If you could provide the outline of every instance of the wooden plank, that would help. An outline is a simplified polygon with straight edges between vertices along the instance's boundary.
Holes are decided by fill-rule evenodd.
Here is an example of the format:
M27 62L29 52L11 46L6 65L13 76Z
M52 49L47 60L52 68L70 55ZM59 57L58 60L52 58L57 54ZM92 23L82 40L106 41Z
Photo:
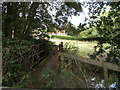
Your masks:
M73 55L71 54L65 53L61 53L61 55L63 55L65 57L76 60L89 64L95 65L101 67L103 67L103 65L106 65L108 69L120 72L120 66L118 66L118 65L106 62L97 61L95 60L82 57Z
M71 54L63 53L61 53L63 56L68 58L80 61L86 63L96 65L102 67L103 65L103 63L101 62L90 59L81 57L79 56L75 56Z
M118 65L106 62L104 62L108 67L108 69L120 72L120 66Z

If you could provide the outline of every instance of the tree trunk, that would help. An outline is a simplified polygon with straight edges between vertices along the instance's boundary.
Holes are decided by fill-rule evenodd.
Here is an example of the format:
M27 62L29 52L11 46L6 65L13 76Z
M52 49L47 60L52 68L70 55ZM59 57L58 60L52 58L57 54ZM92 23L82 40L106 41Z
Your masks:
M33 2L29 11L28 15L24 28L23 27L24 35L25 35L29 32L30 26L32 22L32 19L33 21L35 14L36 16L36 9L38 8L39 4L40 3L37 3Z
M13 38L12 37L12 31L10 27L10 24L12 20L10 16L11 14L11 8L10 4L12 3L7 3L7 19L6 19L4 24L5 30L5 37Z

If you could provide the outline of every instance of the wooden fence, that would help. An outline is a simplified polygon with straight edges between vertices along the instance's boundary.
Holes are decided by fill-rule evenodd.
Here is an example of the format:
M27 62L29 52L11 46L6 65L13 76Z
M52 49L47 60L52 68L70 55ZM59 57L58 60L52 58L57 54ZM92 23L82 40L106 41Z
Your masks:
M115 64L106 62L98 61L91 59L78 56L75 55L62 52L60 54L61 60L66 60L64 58L69 58L67 60L75 60L85 63L97 66L102 67L104 72L104 78L107 83L108 80L108 70L112 70L115 71L120 72L120 66ZM60 50L61 48L63 52L63 43L59 44L59 46L62 47L58 49Z
M84 63L95 65L101 67L103 67L104 69L104 67L111 70L120 72L120 66L118 65L106 62L98 61L91 59L78 56L66 53L61 53L61 56L66 57L71 59L69 60L73 59L71 60L76 60L80 61Z

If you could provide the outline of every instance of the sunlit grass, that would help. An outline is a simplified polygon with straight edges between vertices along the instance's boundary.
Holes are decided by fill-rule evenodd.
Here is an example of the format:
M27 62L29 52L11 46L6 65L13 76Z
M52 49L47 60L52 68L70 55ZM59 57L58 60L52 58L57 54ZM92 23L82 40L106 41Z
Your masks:
M94 46L98 45L97 44L97 41L90 41L92 42L88 41L90 42L86 41L81 41L73 40L69 40L55 39L51 39L52 42L55 42L56 45L60 44L60 42L66 43L67 42L71 44L76 46L77 48L78 46L79 51L79 55L83 57L89 58L89 54L92 54L94 50Z

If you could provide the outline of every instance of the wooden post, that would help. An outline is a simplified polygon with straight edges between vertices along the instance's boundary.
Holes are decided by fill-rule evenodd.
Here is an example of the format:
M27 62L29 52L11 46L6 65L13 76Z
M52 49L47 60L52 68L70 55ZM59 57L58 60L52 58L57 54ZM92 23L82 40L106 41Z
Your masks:
M62 41L59 45L59 51L62 52L63 52L63 43Z
M118 88L120 88L120 72L117 72L118 84ZM118 63L119 66L120 64L120 58L117 60L119 60ZM120 70L120 67L117 68Z
M3 71L2 66L2 58L0 58L0 86L2 86L2 69ZM2 57L2 52L0 52L0 57Z
M118 88L120 88L120 72L117 72L118 84Z
M104 73L105 85L108 86L107 83L108 85L108 72L107 63L104 63L103 61L103 69Z

